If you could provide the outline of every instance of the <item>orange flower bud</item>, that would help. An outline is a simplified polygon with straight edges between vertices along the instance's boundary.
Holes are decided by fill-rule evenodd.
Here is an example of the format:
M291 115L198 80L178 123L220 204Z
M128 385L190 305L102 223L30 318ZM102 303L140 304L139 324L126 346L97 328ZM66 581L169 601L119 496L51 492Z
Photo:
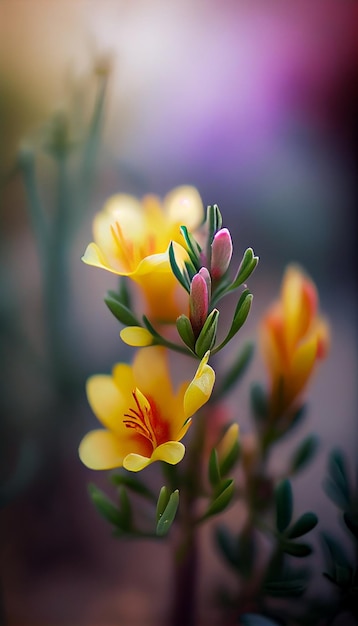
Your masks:
M317 361L325 357L328 351L329 337L329 328L327 322L318 315L318 296L314 283L297 267L292 265L287 268L283 280L280 300L272 305L261 322L260 335L261 348L267 365L271 380L270 402L271 414L276 416L280 415L292 405L307 384L313 372Z

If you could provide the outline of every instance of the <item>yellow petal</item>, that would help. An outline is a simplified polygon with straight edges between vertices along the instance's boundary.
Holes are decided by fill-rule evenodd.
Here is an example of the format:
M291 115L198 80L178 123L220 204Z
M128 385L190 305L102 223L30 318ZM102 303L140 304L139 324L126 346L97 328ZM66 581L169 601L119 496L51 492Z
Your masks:
M197 410L207 402L211 395L215 379L215 372L207 363L209 356L209 352L207 352L200 363L194 378L189 385L184 396L184 409L185 417L187 418L194 414Z
M202 223L204 216L204 207L199 193L196 188L189 186L180 186L168 193L164 200L164 208L171 222L181 225L186 225L189 231L194 230Z
M128 408L128 400L131 390L128 389L120 390L111 376L107 375L97 375L89 378L86 385L87 396L90 405L97 418L108 428L112 431L119 433L123 431L123 414L127 412Z
M128 275L124 268L113 266L111 264L104 252L100 249L96 243L90 243L87 247L85 252L81 260L85 263L89 265L101 268L118 275Z
M158 399L161 405L160 399L169 398L173 395L172 390L167 352L165 348L157 346L152 346L137 352L133 362L133 370L135 379L137 385L145 395Z
M123 467L129 471L137 472L142 470L150 464L156 461L164 461L173 465L179 463L182 459L185 453L185 448L183 444L179 442L170 441L158 446L153 452L152 456L149 458L139 454L131 453L126 456L123 461Z
M82 440L79 447L79 455L82 463L91 469L98 470L106 470L122 466L123 458L127 451L123 447L119 439L112 433L106 430L95 430L88 433Z
M292 397L292 399L299 394L306 384L312 372L317 357L318 339L316 335L313 335L299 347L294 356L292 364L292 369L288 383Z
M130 346L139 347L150 346L153 342L153 336L146 328L134 326L130 326L125 328L120 331L120 336L123 342Z

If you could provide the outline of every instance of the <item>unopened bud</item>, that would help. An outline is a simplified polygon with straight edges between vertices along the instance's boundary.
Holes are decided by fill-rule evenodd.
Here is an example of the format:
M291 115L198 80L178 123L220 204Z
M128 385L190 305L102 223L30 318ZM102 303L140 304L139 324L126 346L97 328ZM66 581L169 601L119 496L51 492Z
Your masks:
M232 241L230 233L227 228L223 228L217 232L214 237L211 248L211 275L214 280L218 280L224 275L228 268L231 260L233 249Z
M195 337L198 337L208 315L209 299L209 295L207 283L202 274L198 273L193 278L190 289L189 305L190 307L190 320Z
M211 294L211 276L209 270L206 268L208 267L201 267L200 271L199 269L199 274L205 279L207 286L208 290L208 294L209 300L210 302Z

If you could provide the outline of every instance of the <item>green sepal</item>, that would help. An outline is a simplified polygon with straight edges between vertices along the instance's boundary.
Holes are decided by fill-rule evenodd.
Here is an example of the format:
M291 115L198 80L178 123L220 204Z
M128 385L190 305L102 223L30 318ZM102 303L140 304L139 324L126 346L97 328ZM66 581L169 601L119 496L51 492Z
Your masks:
M173 242L171 242L169 246L169 259L172 271L175 276L179 282L184 288L190 294L190 283L187 277L181 271L176 261L174 251Z
M179 504L179 492L180 491L176 490L170 494L169 500L164 510L157 523L156 532L157 536L164 536L168 533L175 518Z
M169 488L165 485L161 487L158 498L157 502L156 511L156 518L157 524L163 513L169 501L170 495Z
M318 448L319 444L319 440L317 436L313 434L306 437L299 445L294 452L292 456L289 471L290 474L294 474L304 468L313 458Z
M208 469L209 480L211 485L215 488L219 486L221 481L221 476L218 458L217 449L213 448L210 455Z
M123 520L121 512L109 498L98 488L93 484L88 484L88 491L91 499L94 505L100 514L110 523L122 530L123 528Z
M318 518L316 514L312 512L306 512L296 520L292 526L288 530L286 534L289 539L294 539L302 536L306 534L312 530L316 526L318 522Z
M213 354L217 352L223 348L236 334L244 324L248 316L251 307L253 296L248 290L244 290L244 291L241 295L235 310L231 326L227 335L221 344L213 350Z
M293 499L291 483L288 479L285 479L276 486L275 493L276 515L276 525L277 529L280 533L284 532L291 522L293 509Z
M303 579L297 579L293 580L286 580L270 581L265 583L263 589L265 594L274 597L299 597L305 592L307 585L306 581Z
M282 541L280 544L281 548L285 553L299 558L303 558L310 555L312 552L312 548L309 544L303 543L299 543L291 541Z
M138 320L134 315L130 309L129 309L117 299L108 294L115 292L108 292L107 296L103 299L105 303L111 312L117 320L126 326L142 326Z
M232 291L241 285L246 282L246 281L253 272L256 267L258 263L259 257L255 256L252 248L248 248L244 254L237 273L233 281L227 291Z
M187 227L183 224L180 228L181 233L187 245L187 249L190 259L192 263L196 269L198 272L201 266L200 259L201 247L192 235L193 234L189 233Z
M193 351L195 346L195 337L190 320L186 315L182 314L177 318L176 322L176 326L179 334L184 343Z
M189 282L190 285L194 277L197 273L197 271L195 267L190 260L185 260L184 263L185 268L186 272L184 275L187 279Z
M201 330L195 344L195 352L200 359L205 355L208 350L211 350L215 342L218 324L219 312L217 309L213 309L207 318L202 329Z
M222 512L227 508L231 501L233 497L234 493L234 481L231 479L227 479L222 482L222 487L220 491L218 488L217 494L214 500L212 501L202 519L205 519L212 516Z
M215 386L214 393L215 398L219 398L226 395L231 388L238 383L245 372L252 358L254 351L254 346L253 342L247 342L239 353L234 361L222 377L221 382Z
M113 474L110 479L112 483L116 486L122 485L126 487L135 493L151 500L156 500L155 496L152 490L151 490L139 480L130 476L119 474Z

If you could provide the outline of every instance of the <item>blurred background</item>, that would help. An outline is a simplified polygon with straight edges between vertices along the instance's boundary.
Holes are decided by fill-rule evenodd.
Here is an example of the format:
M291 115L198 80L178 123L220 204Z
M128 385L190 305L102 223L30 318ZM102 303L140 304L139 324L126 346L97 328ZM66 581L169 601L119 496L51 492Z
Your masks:
M255 296L253 310L235 345L254 336L264 308L277 296L284 266L293 260L303 266L318 285L322 308L332 327L331 357L322 366L308 392L310 411L302 432L318 432L322 444L314 470L305 471L295 485L302 509L323 513L325 526L337 524L337 513L320 488L328 451L340 445L352 459L356 451L357 365L355 320L357 313L355 262L356 237L355 170L357 83L357 4L348 2L281 2L118 0L87 1L3 0L0 5L1 147L0 385L1 579L5 614L9 626L89 625L97 626L165 624L170 557L168 546L115 541L87 498L87 485L91 480L105 487L108 479L81 466L77 456L78 442L96 422L86 402L84 384L89 373L108 372L115 361L129 359L130 351L119 341L119 326L102 302L107 289L116 287L116 278L81 263L80 258L92 236L91 221L108 196L117 192L163 195L181 183L197 186L205 204L217 203L232 234L237 258L251 245L261 261L249 285ZM228 400L244 432L249 430L248 393L252 380L266 381L258 352L242 386ZM208 604L219 578L230 576L214 554L208 530L204 548L205 573L201 585L201 598ZM290 451L290 441L276 462L279 468ZM161 563L154 578L150 569L153 557ZM232 357L229 347L222 360Z

